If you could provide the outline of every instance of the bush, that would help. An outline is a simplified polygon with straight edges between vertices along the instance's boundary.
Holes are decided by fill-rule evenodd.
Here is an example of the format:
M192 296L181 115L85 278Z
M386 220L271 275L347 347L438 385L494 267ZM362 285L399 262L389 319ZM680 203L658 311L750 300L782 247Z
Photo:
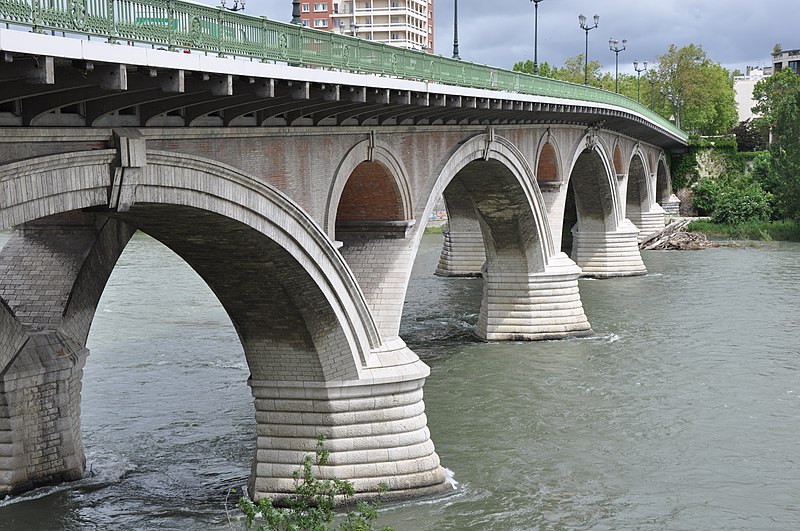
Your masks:
M347 500L354 495L353 484L344 480L320 480L315 477L313 471L313 463L322 466L328 462L329 453L324 447L324 436L318 438L314 459L310 454L306 456L300 469L292 473L296 483L293 494L286 499L287 507L275 507L269 498L262 498L256 503L245 497L240 498L237 507L245 513L247 529L256 529L260 531L326 531L335 518L334 508L337 502L337 497ZM373 531L373 522L377 517L377 504L361 502L357 505L356 510L345 514L339 526L341 531ZM254 527L257 518L261 518L264 522ZM382 485L381 494L387 490L388 486ZM384 527L382 531L391 531L391 528Z
M770 219L773 211L772 202L772 195L764 191L759 183L741 175L737 175L730 177L722 177L715 179L704 179L697 184L694 189L694 204L702 214L709 215L714 223L723 224L738 224L756 221L766 221Z

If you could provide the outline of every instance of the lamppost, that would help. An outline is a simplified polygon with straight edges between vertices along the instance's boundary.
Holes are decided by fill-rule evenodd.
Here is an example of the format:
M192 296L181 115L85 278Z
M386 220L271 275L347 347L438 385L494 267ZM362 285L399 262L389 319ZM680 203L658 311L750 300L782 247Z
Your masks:
M302 25L300 5L301 4L300 0L293 0L292 2L293 6L292 11L292 17L291 24Z
M232 11L237 11L244 10L245 6L246 0L234 0L233 7L226 7L226 0L220 0L220 7Z
M529 0L534 3L535 9L535 20L534 43L534 75L539 75L538 56L538 5L544 0Z
M455 59L460 60L458 45L458 0L454 0L454 28L453 49L453 53L452 58Z
M670 102L673 108L674 114L674 118L676 127L681 128L681 122L680 117L683 100L681 95L676 92L670 85L664 89L661 90L663 97Z
M619 47L619 41L611 37L609 40L609 49L615 53L615 93L619 93L618 76L618 55L620 51L626 50L627 46L627 39L622 39L622 47Z
M589 31L598 27L599 19L599 15L595 14L593 18L594 22L594 26L587 25L587 21L586 17L581 13L578 18L579 18L580 27L585 31L586 38L585 39L585 75L584 84L588 86L588 35Z
M634 60L633 64L634 68L637 73L637 102L640 103L640 76L641 72L646 71L648 67L647 65L647 61L644 61L643 66L640 70L638 60Z

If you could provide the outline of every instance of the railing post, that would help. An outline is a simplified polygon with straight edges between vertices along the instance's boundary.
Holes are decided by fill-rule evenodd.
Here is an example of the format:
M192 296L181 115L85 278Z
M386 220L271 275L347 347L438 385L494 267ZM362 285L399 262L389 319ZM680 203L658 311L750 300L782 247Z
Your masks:
M107 38L107 42L113 44L117 43L116 35L115 12L115 0L107 0L106 4L107 6L107 30L108 34Z
M223 48L223 22L224 10L221 6L218 10L217 21L218 22L217 29L217 37L218 57L224 57Z
M267 58L268 56L268 21L267 17L261 16L262 22L261 28L262 36L261 34L262 51L262 55L261 62L264 63L268 62Z
M31 5L32 13L32 24L33 26L31 31L34 33L43 33L41 26L43 25L43 21L41 17L41 9L40 0L32 0Z
M167 19L168 29L167 38L168 50L172 51L176 51L176 33L175 0L167 0Z

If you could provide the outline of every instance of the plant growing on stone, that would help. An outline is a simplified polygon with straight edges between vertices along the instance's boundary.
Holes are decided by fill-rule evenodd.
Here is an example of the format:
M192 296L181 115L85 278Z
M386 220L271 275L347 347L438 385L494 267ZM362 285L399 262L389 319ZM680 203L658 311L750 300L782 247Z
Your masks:
M262 498L256 504L246 497L241 497L236 506L245 513L247 529L254 529L258 531L326 531L336 518L334 507L339 499L346 501L355 495L353 484L345 480L321 480L316 478L313 471L314 465L323 466L329 461L329 451L324 448L324 436L319 436L314 456L307 455L300 468L293 473L296 484L292 495L285 499L286 507L275 507L269 498ZM374 523L378 515L378 503L359 502L355 510L346 513L339 524L339 529L343 531L372 531ZM388 489L388 485L382 484L380 495ZM391 531L390 527L384 527L382 531Z

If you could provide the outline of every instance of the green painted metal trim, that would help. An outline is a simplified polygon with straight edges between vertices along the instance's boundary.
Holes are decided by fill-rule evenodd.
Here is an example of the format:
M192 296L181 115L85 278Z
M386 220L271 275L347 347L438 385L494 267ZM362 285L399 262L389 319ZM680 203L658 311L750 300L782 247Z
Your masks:
M32 28L34 32L55 31L102 37L109 42L130 41L170 49L183 49L311 67L381 75L414 80L614 105L642 115L686 144L688 135L666 119L642 105L624 96L599 89L395 47L384 44L228 11L221 8L173 0L29 0L0 0L0 24Z

